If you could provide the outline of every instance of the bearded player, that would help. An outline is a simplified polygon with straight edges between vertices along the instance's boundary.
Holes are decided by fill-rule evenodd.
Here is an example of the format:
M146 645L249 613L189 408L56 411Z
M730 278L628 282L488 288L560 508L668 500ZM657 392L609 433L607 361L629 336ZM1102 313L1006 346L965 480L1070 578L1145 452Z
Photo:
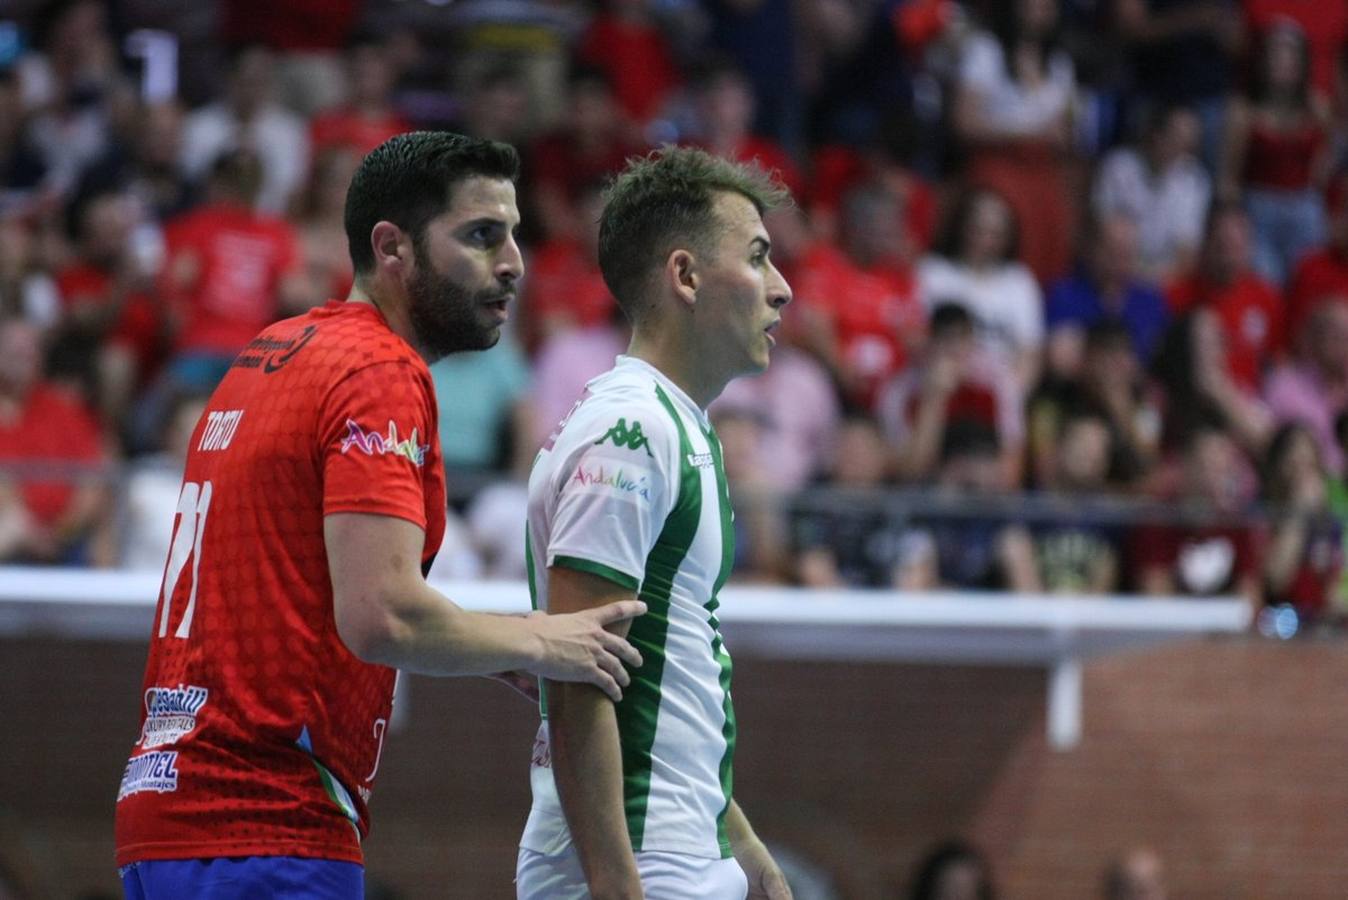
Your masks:
M463 611L423 580L445 531L446 497L429 363L454 352L494 346L524 266L515 239L517 154L506 145L444 133L413 133L393 138L365 157L348 190L344 221L356 277L351 296L266 328L234 361L193 434L143 685L140 732L120 785L116 821L117 860L128 898L359 897L363 894L362 840L370 828L367 808L391 714L396 669L442 676L526 671L551 679L583 682L617 700L640 656L604 627L643 612L644 605L632 599L565 617L501 617Z

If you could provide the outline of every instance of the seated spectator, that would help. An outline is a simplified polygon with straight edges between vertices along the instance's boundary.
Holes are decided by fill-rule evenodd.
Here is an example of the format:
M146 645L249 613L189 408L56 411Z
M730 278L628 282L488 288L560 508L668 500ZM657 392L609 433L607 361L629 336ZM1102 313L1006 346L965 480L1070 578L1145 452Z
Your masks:
M1076 89L1073 61L1058 42L1058 5L1054 3L1006 2L992 5L991 30L973 34L964 44L952 114L953 131L966 147L969 181L1000 193L1012 209L1021 229L1020 257L1040 281L1047 281L1062 276L1070 263L1072 226L1075 217L1065 161L1072 150L1071 118Z
M534 359L530 402L534 412L534 448L538 447L557 431L559 424L581 398L589 381L608 370L618 356L625 352L630 341L630 333L620 316L612 324L568 329L553 334L540 345Z
M76 198L67 212L76 256L56 274L56 283L63 304L63 337L78 344L99 394L93 400L105 423L114 429L124 420L135 390L155 374L164 357L166 335L163 326L163 316L153 284L158 258L147 258L136 241L138 204L127 192L105 189Z
M1167 287L1167 298L1172 311L1178 314L1199 307L1213 310L1221 324L1231 375L1243 390L1257 390L1266 368L1283 345L1284 311L1278 289L1261 278L1253 269L1251 250L1251 230L1248 216L1237 204L1215 204L1208 218L1202 254L1197 269Z
M233 56L225 98L189 114L184 127L181 165L188 178L204 181L222 155L238 149L250 150L259 159L261 176L255 199L257 208L265 213L281 214L288 208L292 195L304 184L310 159L308 131L302 120L277 104L273 99L275 60L273 53L259 44L242 46Z
M44 335L57 325L62 313L59 291L46 266L42 265L37 238L30 224L17 215L0 212L0 318L20 317L37 327Z
M1116 148L1101 161L1091 198L1094 214L1099 217L1121 216L1131 221L1136 227L1140 259L1139 274L1143 279L1162 286L1194 266L1203 234L1204 220L1212 194L1211 180L1197 156L1200 128L1196 114L1185 106L1174 106L1158 110L1150 119L1141 146Z
M1192 426L1184 452L1182 484L1171 509L1177 520L1139 526L1132 536L1131 552L1136 591L1149 595L1185 595L1198 597L1237 594L1257 606L1260 595L1260 566L1253 531L1242 519L1247 510L1247 499L1242 493L1239 451L1230 437L1212 420Z
M1022 391L1037 383L1044 340L1043 304L1039 287L1030 271L1018 261L1018 227L1013 211L997 193L977 189L962 196L951 215L934 254L925 258L918 267L919 292L929 311L939 302L955 302L969 309L983 341L1010 364Z
M521 147L525 147L532 134L531 99L529 85L523 74L514 67L506 64L497 64L467 77L459 112L459 120L449 129L480 138L500 141Z
M1153 364L1153 374L1160 390L1163 418L1161 442L1163 450L1170 451L1187 445L1190 430L1206 420L1216 420L1222 423L1242 448L1255 457L1262 455L1274 425L1272 417L1257 392L1236 378L1230 367L1225 332L1215 310L1200 307L1178 317L1167 331Z
M798 198L804 197L804 182L798 167L784 149L774 141L756 134L752 129L755 120L756 100L751 84L739 69L729 63L714 63L700 74L697 86L697 132L694 143L711 152L734 161L753 162L779 180Z
M1039 590L1074 595L1110 593L1117 590L1120 576L1120 543L1116 529L1093 520L1088 512L1079 510L1081 502L1106 492L1112 453L1110 423L1102 415L1081 410L1073 413L1061 423L1057 437L1053 477L1048 487L1051 497L1062 502L1063 514L1032 524L1031 532L1036 554Z
M580 62L604 72L613 85L618 103L633 121L644 125L659 113L668 95L680 82L679 71L675 63L669 33L656 18L656 4L648 0L607 0L581 37L577 53Z
M31 324L16 318L0 320L0 561L73 565L110 562L105 540L111 507L108 490L100 480L107 457L105 438L96 420L74 396L43 379L41 335ZM19 466L18 471L6 471L5 466Z
M1334 436L1334 422L1348 407L1348 299L1333 298L1318 305L1306 320L1298 339L1295 355L1271 373L1265 384L1264 398L1273 417L1279 423L1299 422L1310 431L1317 443L1321 457L1330 473L1344 473L1344 457Z
M1273 435L1263 466L1264 499L1270 515L1270 532L1263 568L1263 600L1268 606L1290 605L1303 623L1344 615L1346 598L1341 593L1344 560L1342 523L1331 517L1326 474L1314 434L1298 424L1286 424Z
M536 209L544 237L580 239L588 224L582 221L578 206L586 190L621 170L627 158L643 151L642 143L615 97L613 80L602 70L578 66L571 75L569 110L562 127L540 137L527 154L527 175L532 184L531 202Z
M393 136L411 130L412 124L393 107L392 96L396 73L391 55L385 43L369 34L356 36L345 51L345 65L347 94L345 103L339 108L319 114L310 124L310 142L315 154L332 147L351 148L359 159Z
M125 480L121 514L119 518L119 558L122 568L145 571L162 571L168 557L182 485L184 469L192 435L206 407L207 397L199 394L183 394L173 399L163 428L157 452L138 457Z
M291 220L298 233L301 254L304 297L295 297L296 310L320 305L329 300L346 298L353 283L354 274L347 245L344 216L346 195L351 179L362 158L361 154L351 146L337 144L322 147L317 151L306 187L298 197Z
M821 239L836 239L841 201L854 187L868 183L882 183L896 195L902 206L905 226L916 252L923 253L931 246L935 233L937 205L935 189L916 171L915 162L919 147L918 125L910 115L892 114L881 123L872 139L860 145L833 143L817 147L811 161L812 176L809 193L805 198L797 197L798 202L808 202L810 223Z
M884 483L887 463L884 441L874 420L859 415L845 419L839 430L824 484L830 491L798 495L791 517L793 574L801 585L814 588L865 587L887 587L893 584L898 561L899 535L896 520L884 505L875 503L877 490Z
M618 308L604 280L598 264L598 241L600 216L603 206L601 184L595 183L578 193L576 207L581 231L574 235L565 233L550 237L537 246L531 255L523 285L523 311L521 319L525 347L531 351L551 336L568 329L609 327L618 315Z
M1325 214L1322 191L1327 172L1329 111L1326 101L1311 93L1308 41L1298 26L1289 20L1262 35L1254 53L1252 85L1246 96L1234 98L1228 111L1220 180L1221 194L1228 198L1243 197L1252 222L1254 267L1264 279L1282 286L1302 256L1325 240Z
M1163 863L1160 856L1155 851L1145 847L1136 847L1127 851L1110 863L1105 872L1103 894L1104 900L1167 900L1168 895Z
M41 204L48 173L48 166L39 148L35 146L27 130L20 78L13 65L0 65L0 216L7 217L25 213Z
M768 451L766 421L756 408L719 403L712 411L712 421L720 444L725 474L731 489L735 551L731 579L750 582L779 582L788 565L785 557L788 549L783 510L783 497L774 484L771 474L778 461Z
M184 113L175 99L146 104L138 104L122 132L118 134L106 153L91 165L81 181L80 191L104 189L110 185L122 185L143 207L142 215L156 225L185 211L198 200L196 187L179 169Z
M503 335L498 344L485 352L451 354L430 367L436 391L441 449L452 496L457 488L477 486L482 477L495 473L525 479L537 449L533 414L528 400L530 370L512 335Z
M881 388L876 410L893 455L895 472L902 481L917 481L933 477L939 465L939 455L950 424L966 419L996 430L1002 451L1004 485L1016 483L1024 439L1023 396L1005 363L976 341L973 319L965 307L953 304L942 304L933 309L927 342L918 361Z
M18 64L27 118L26 128L31 147L41 154L46 171L46 186L63 195L74 189L83 170L104 152L110 139L109 98L127 87L119 78L117 50L107 4L94 0L46 4L35 34L36 51L25 54Z
M1091 327L1086 334L1082 362L1074 379L1050 374L1032 394L1027 404L1028 462L1032 483L1041 487L1053 484L1060 430L1069 418L1083 414L1102 416L1109 428L1111 452L1106 478L1114 486L1131 487L1147 476L1157 457L1162 437L1162 400L1146 382L1144 370L1134 350L1133 338L1121 322L1104 320Z
M1339 179L1330 193L1328 240L1326 244L1306 255L1296 267L1287 291L1286 317L1287 323L1286 334L1293 336L1299 334L1313 307L1328 297L1339 297L1348 300L1348 179Z
M765 481L766 487L781 492L799 490L822 473L841 419L841 405L827 372L813 356L788 344L774 349L771 364L764 373L731 381L710 408L714 415L721 408L754 411L763 458L770 461L755 475Z
M959 420L947 429L942 443L937 497L945 501L945 508L917 518L914 526L901 537L897 586L905 590L931 590L936 589L1034 591L1038 586L1034 547L1027 529L1001 513L990 512L982 506L1004 494L1004 465L995 429L974 420Z
M1308 56L1311 90L1324 99L1334 95L1334 73L1336 58L1348 41L1348 6L1335 3L1312 3L1301 0L1244 0L1243 5L1248 30L1257 41L1290 22L1300 27L1308 42Z
M298 237L289 222L254 211L253 202L261 180L261 161L249 151L233 151L215 162L205 204L166 224L167 255L163 287L174 318L173 356L168 371L179 387L208 392L221 379L237 354L267 325L285 315L300 312L308 301Z
M1081 267L1077 273L1054 284L1048 291L1045 316L1048 333L1048 366L1053 372L1069 375L1077 370L1087 330L1101 321L1117 321L1127 329L1137 359L1147 364L1156 349L1167 324L1168 314L1164 299L1156 287L1137 279L1137 230L1128 219L1115 215L1092 220Z
M910 887L905 896L907 900L996 900L997 893L990 864L984 854L974 846L962 840L956 839L939 844L927 853L919 862Z
M848 401L862 409L872 408L879 385L906 365L910 343L921 339L924 313L910 263L910 252L897 197L879 184L853 188L844 203L840 248L818 244L800 265L794 290L798 303L800 343L817 355L832 372Z

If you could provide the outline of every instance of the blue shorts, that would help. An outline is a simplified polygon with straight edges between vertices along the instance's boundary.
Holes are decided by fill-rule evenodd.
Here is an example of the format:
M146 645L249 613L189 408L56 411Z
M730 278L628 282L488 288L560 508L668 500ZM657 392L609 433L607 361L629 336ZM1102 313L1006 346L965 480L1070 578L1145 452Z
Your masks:
M242 900L246 898L284 898L288 900L360 900L364 895L364 870L361 865L349 862L295 857L244 857L177 860L155 860L133 863L119 869L126 900L177 900L182 897L197 900Z

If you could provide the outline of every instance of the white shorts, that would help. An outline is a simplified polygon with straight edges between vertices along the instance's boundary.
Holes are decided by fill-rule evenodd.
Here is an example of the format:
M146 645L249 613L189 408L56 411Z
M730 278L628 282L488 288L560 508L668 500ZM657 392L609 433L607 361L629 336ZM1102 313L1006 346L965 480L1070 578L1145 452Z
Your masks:
M642 851L635 854L637 866L646 900L746 900L748 893L747 878L735 858L713 859L677 853ZM523 848L519 850L516 875L517 900L589 900L589 891L577 853L573 847L559 855L548 856Z

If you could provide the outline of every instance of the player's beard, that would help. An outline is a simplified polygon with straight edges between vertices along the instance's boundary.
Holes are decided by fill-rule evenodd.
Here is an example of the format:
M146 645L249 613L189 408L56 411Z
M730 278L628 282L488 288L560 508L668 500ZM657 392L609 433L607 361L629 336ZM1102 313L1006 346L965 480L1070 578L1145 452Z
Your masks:
M421 353L432 362L456 352L487 349L495 345L500 337L500 325L485 319L485 304L512 297L512 292L498 288L479 291L469 291L448 277L436 273L425 254L418 254L416 274L408 284L409 318Z

